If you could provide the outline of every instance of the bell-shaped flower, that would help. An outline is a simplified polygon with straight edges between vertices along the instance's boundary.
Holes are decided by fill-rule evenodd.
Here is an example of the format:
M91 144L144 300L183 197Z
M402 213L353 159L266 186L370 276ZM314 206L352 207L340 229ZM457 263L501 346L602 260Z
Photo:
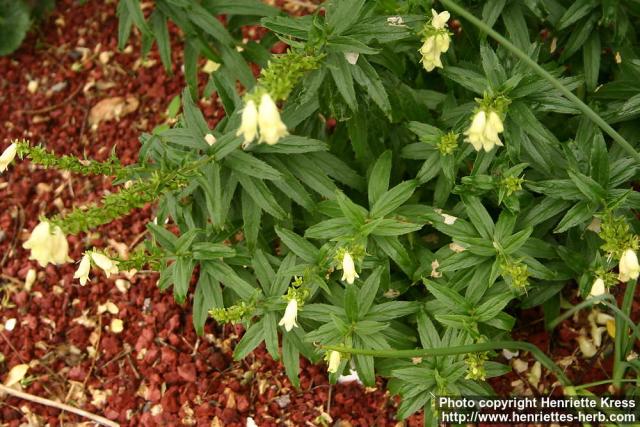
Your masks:
M283 316L279 323L279 325L284 327L287 332L291 331L293 328L298 326L296 322L297 319L298 303L296 298L291 298L288 303Z
M483 149L487 152L491 151L496 146L503 146L498 134L504 131L503 123L499 115L494 111L478 110L473 118L471 125L464 133L466 136L466 141L472 144L476 151Z
M593 283L590 292L590 296L593 297L601 296L601 295L605 294L606 290L605 283L603 279L601 278L597 278Z
M7 170L8 166L14 159L16 155L17 151L17 144L13 143L6 148L0 156L0 172Z
M96 265L103 270L107 278L109 278L111 274L117 274L119 271L117 266L117 262L111 259L103 254L96 252L91 252L91 258Z
M41 267L45 267L49 262L57 265L72 261L68 255L68 243L65 236L60 227L54 225L53 230L48 221L42 221L35 227L30 236L23 244L23 248L31 250L30 259L36 260Z
M448 11L444 11L440 13L439 13L433 9L431 10L432 14L432 19L431 24L434 28L439 29L444 29L447 25L447 23L450 18L450 14Z
M279 139L289 134L288 133L287 129L281 118L280 113L275 103L269 94L262 95L258 111L258 123L260 131L260 142L265 142L270 145L277 143Z
M448 33L443 32L443 33L434 34L427 37L423 43L422 47L419 50L422 56L421 62L425 70L429 72L436 68L442 68L443 66L441 60L441 54L446 52L449 48L450 42L450 37Z
M328 365L328 369L326 370L330 373L337 373L338 370L341 362L341 356L339 352L335 351L330 351L328 359L329 360Z
M349 252L345 252L343 257L342 264L343 274L341 280L345 281L349 284L354 284L355 278L359 277L355 269L354 260Z
M84 286L88 280L91 266L91 258L89 254L85 253L82 258L78 267L73 277L75 279L79 279L80 285Z
M246 103L242 111L241 124L237 131L236 136L243 136L245 144L251 143L256 137L258 132L258 110L254 101L249 99Z
M640 273L640 267L637 256L634 250L630 249L626 249L623 253L620 259L619 264L619 280L625 282L633 279L637 279Z

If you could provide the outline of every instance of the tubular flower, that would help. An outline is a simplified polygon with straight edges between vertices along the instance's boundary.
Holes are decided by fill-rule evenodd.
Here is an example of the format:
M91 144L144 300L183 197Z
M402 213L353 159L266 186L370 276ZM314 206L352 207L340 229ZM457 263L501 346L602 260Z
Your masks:
M4 172L8 167L8 165L12 162L16 155L17 151L17 144L13 143L6 148L0 156L0 172Z
M339 352L335 351L330 351L328 361L329 359L328 367L327 371L330 373L337 373L339 366L341 362L341 357Z
M625 282L626 282L632 279L637 279L640 273L640 267L636 253L631 249L626 249L619 261L619 280Z
M601 278L597 278L592 285L590 292L590 297L595 297L603 295L606 291L605 283L603 279Z
M293 328L298 326L296 322L297 318L298 302L296 298L289 299L289 301L284 314L282 318L279 323L279 325L284 327L287 332L291 331Z
M95 252L91 252L91 258L96 265L104 271L107 278L109 278L111 274L117 274L119 271L117 266L117 262L113 261L108 257L103 254Z
M341 280L345 281L349 284L353 284L356 278L360 277L359 276L356 271L353 259L349 252L345 252L343 257L342 264L343 274Z
M280 138L289 134L286 127L282 121L279 111L275 103L269 94L262 95L258 111L258 123L260 131L260 142L265 142L270 145L277 143Z
M80 262L79 266L75 273L73 277L75 279L79 279L80 285L84 286L88 280L91 266L91 258L89 254L85 253L82 258Z
M466 136L466 141L472 144L476 151L483 149L487 152L491 151L496 146L503 146L498 134L504 131L503 123L499 115L494 111L478 110L474 116L471 124L467 131L463 132Z
M423 40L423 44L419 51L422 56L421 61L426 71L430 72L436 67L441 68L443 67L440 56L449 49L450 41L450 36L447 30L447 22L450 16L449 12L445 11L438 14L435 10L432 9L432 18L430 26L427 29L427 37Z
M30 259L36 260L41 267L45 267L49 262L57 265L72 261L68 255L68 243L65 236L60 227L56 226L52 229L48 221L42 221L35 227L27 241L23 243L23 248L31 250Z
M250 99L246 104L242 112L241 124L236 134L238 136L243 135L245 144L251 143L256 137L258 132L258 111L255 102Z

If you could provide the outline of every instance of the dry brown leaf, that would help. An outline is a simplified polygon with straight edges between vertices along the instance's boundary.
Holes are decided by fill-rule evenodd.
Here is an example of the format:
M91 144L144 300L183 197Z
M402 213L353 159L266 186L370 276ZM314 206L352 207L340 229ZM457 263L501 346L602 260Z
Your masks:
M92 107L89 114L88 121L92 128L96 128L101 121L117 120L137 110L139 106L139 100L132 96L127 96L126 98L118 97L107 98L100 101Z

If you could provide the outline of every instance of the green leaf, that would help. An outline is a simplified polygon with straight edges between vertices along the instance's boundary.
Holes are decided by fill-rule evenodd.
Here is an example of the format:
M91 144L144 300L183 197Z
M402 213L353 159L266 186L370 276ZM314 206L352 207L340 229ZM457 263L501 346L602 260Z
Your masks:
M328 39L327 46L330 51L342 52L347 53L376 54L380 51L370 47L365 44L359 40L355 38L347 36L332 36Z
M352 202L345 194L340 191L336 192L336 199L344 216L349 220L354 227L358 227L364 224L365 219L368 213L366 209Z
M575 0L560 19L556 26L558 30L562 30L568 27L587 15L597 6L598 2L595 0Z
M361 57L352 69L353 76L359 85L364 88L369 96L389 119L391 116L391 105L385 88L375 68L363 57Z
M293 386L297 388L300 386L299 381L299 352L295 342L295 334L291 333L286 333L282 335L282 361L287 375Z
M199 242L192 245L191 249L192 249L194 258L198 260L214 260L226 257L231 257L235 256L235 250L232 248L221 243L205 242Z
M363 318L367 313L371 307L376 297L379 288L381 277L383 271L383 267L378 267L368 276L361 288L358 295L358 307L359 311L358 318Z
M144 18L141 7L140 0L124 0L128 11L133 22L139 30L143 33L150 33L150 30Z
M187 257L180 257L176 259L173 271L174 297L177 303L180 304L184 303L185 301L194 267L196 262Z
M279 360L279 346L277 328L277 321L276 316L274 312L267 312L264 317L262 322L264 327L264 337L267 350L274 360Z
M120 1L117 7L118 23L118 49L122 50L125 49L129 39L133 24L133 18L127 7L125 0L120 0ZM24 33L25 35L29 24L28 13L23 19L18 16L10 21L15 27L17 29L24 28ZM21 37L18 42L17 38L8 42L4 39L0 39L0 46L9 46L7 52L0 51L0 56L8 53L19 46L22 39ZM4 30L0 25L0 33L4 38L8 34L12 35L12 32ZM26 8L24 3L10 0L10 4L20 5L17 7L24 7ZM12 49L10 48L16 46Z
M263 318L249 327L241 339L237 344L233 354L234 360L241 360L247 356L263 341L264 335L264 328L263 324L264 320Z
M232 290L241 298L245 300L250 300L258 290L239 277L233 269L225 263L216 261L201 262L201 267L205 272L224 284L224 285Z
M224 25L213 15L200 5L194 2L190 3L190 9L191 9L187 15L194 24L218 41L228 46L233 45L233 40Z
M494 234L495 226L491 217L483 205L478 197L462 195L461 198L465 206L467 214L472 223L481 236L487 239L492 239Z
M368 197L370 206L373 206L384 193L388 190L392 163L392 152L388 149L377 159L370 173L368 183Z
M583 49L583 57L585 80L586 87L590 92L594 92L598 84L598 80L601 60L601 43L599 34L597 32L593 32L589 37L586 42Z
M470 309L469 303L465 299L464 297L449 287L436 283L436 282L424 279L425 286L429 292L433 294L436 299L445 306L450 311L458 313L462 313Z
M419 230L423 227L423 224L419 224L386 218L379 218L371 223L372 227L366 230L366 234L371 234L379 236L395 236L407 234Z
M318 249L311 243L306 240L302 237L290 230L279 227L275 228L276 233L281 240L283 244L289 248L294 253L306 262L310 263L314 263L318 260L319 253Z
M193 323L197 334L202 336L204 332L204 326L207 319L209 310L215 307L223 307L222 291L218 281L211 276L205 273L200 273L194 296L193 305Z
M331 239L339 236L352 235L355 231L350 221L346 218L333 218L318 223L308 228L305 232L305 238L324 239Z
M285 218L286 214L264 182L258 179L236 171L235 174L244 190L246 191L261 209L278 219Z
M351 110L354 111L358 110L352 74L350 67L352 67L346 60L342 54L330 54L327 58L326 62L338 90L341 95Z
M595 203L603 201L606 197L606 193L602 186L595 181L591 178L581 173L576 171L568 170L568 174L570 178L579 190L591 201Z
M171 45L167 24L167 19L159 10L155 10L150 17L151 28L157 44L160 57L165 70L170 74L172 73L172 68Z
M531 235L533 231L533 227L528 227L506 238L501 241L502 247L506 254L511 254L515 252L521 248L527 241Z
M465 88L477 94L482 95L489 85L485 77L480 74L473 71L453 66L448 66L440 71L445 77L459 84Z
M513 296L509 293L505 292L498 295L492 297L487 300L480 305L475 311L475 315L479 322L483 322L492 319L498 315L498 313L502 311L513 298Z
M250 251L254 250L257 245L260 230L262 210L253 200L246 191L243 190L241 194L243 223L244 227L243 229L245 240Z
M403 182L382 194L379 198L373 205L370 213L373 218L383 217L395 210L407 201L413 194L417 186L417 182L412 180Z
M263 161L245 152L239 150L235 150L225 157L225 165L240 173L260 179L269 180L277 180L282 179L282 174L271 166Z
M153 236L158 242L160 246L166 249L170 252L173 252L175 249L175 245L177 241L177 236L166 229L152 222L145 224L151 232Z
M573 206L565 215L555 229L553 233L561 233L569 229L586 222L587 221L592 219L595 212L593 205L587 201L581 201Z
M331 5L328 9L326 23L333 34L341 34L357 22L360 16L360 12L365 3L365 0L341 0L331 4Z
M253 0L204 0L201 5L213 15L219 15L223 14L230 15L237 15L266 16L275 16L279 14L280 10L272 6Z

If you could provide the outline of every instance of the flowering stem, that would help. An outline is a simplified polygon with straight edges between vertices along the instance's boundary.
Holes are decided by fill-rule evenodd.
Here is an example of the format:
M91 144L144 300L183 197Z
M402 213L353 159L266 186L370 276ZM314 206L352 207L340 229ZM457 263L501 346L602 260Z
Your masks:
M571 386L570 380L565 376L563 371L546 355L537 347L530 343L515 341L495 341L468 345L449 347L409 350L380 350L360 349L329 345L321 347L325 350L362 355L366 355L383 358L404 358L446 356L464 354L493 350L503 349L528 351L546 368L555 375L563 386Z
M538 74L542 77L547 80L578 108L581 111L595 123L636 160L640 163L640 154L633 148L629 142L616 131L603 119L587 105L575 95L553 76L539 65L524 52L510 42L505 38L472 14L452 0L441 0L441 3L449 9L454 11L463 17L481 30L489 35L501 44L508 50L524 62Z
M627 351L627 321L623 322L624 318L628 318L630 314L637 284L637 280L633 279L627 283L620 313L616 313L614 353L613 380L613 386L615 390L620 390L622 383L622 379L628 365L625 360ZM635 325L632 325L635 330Z

